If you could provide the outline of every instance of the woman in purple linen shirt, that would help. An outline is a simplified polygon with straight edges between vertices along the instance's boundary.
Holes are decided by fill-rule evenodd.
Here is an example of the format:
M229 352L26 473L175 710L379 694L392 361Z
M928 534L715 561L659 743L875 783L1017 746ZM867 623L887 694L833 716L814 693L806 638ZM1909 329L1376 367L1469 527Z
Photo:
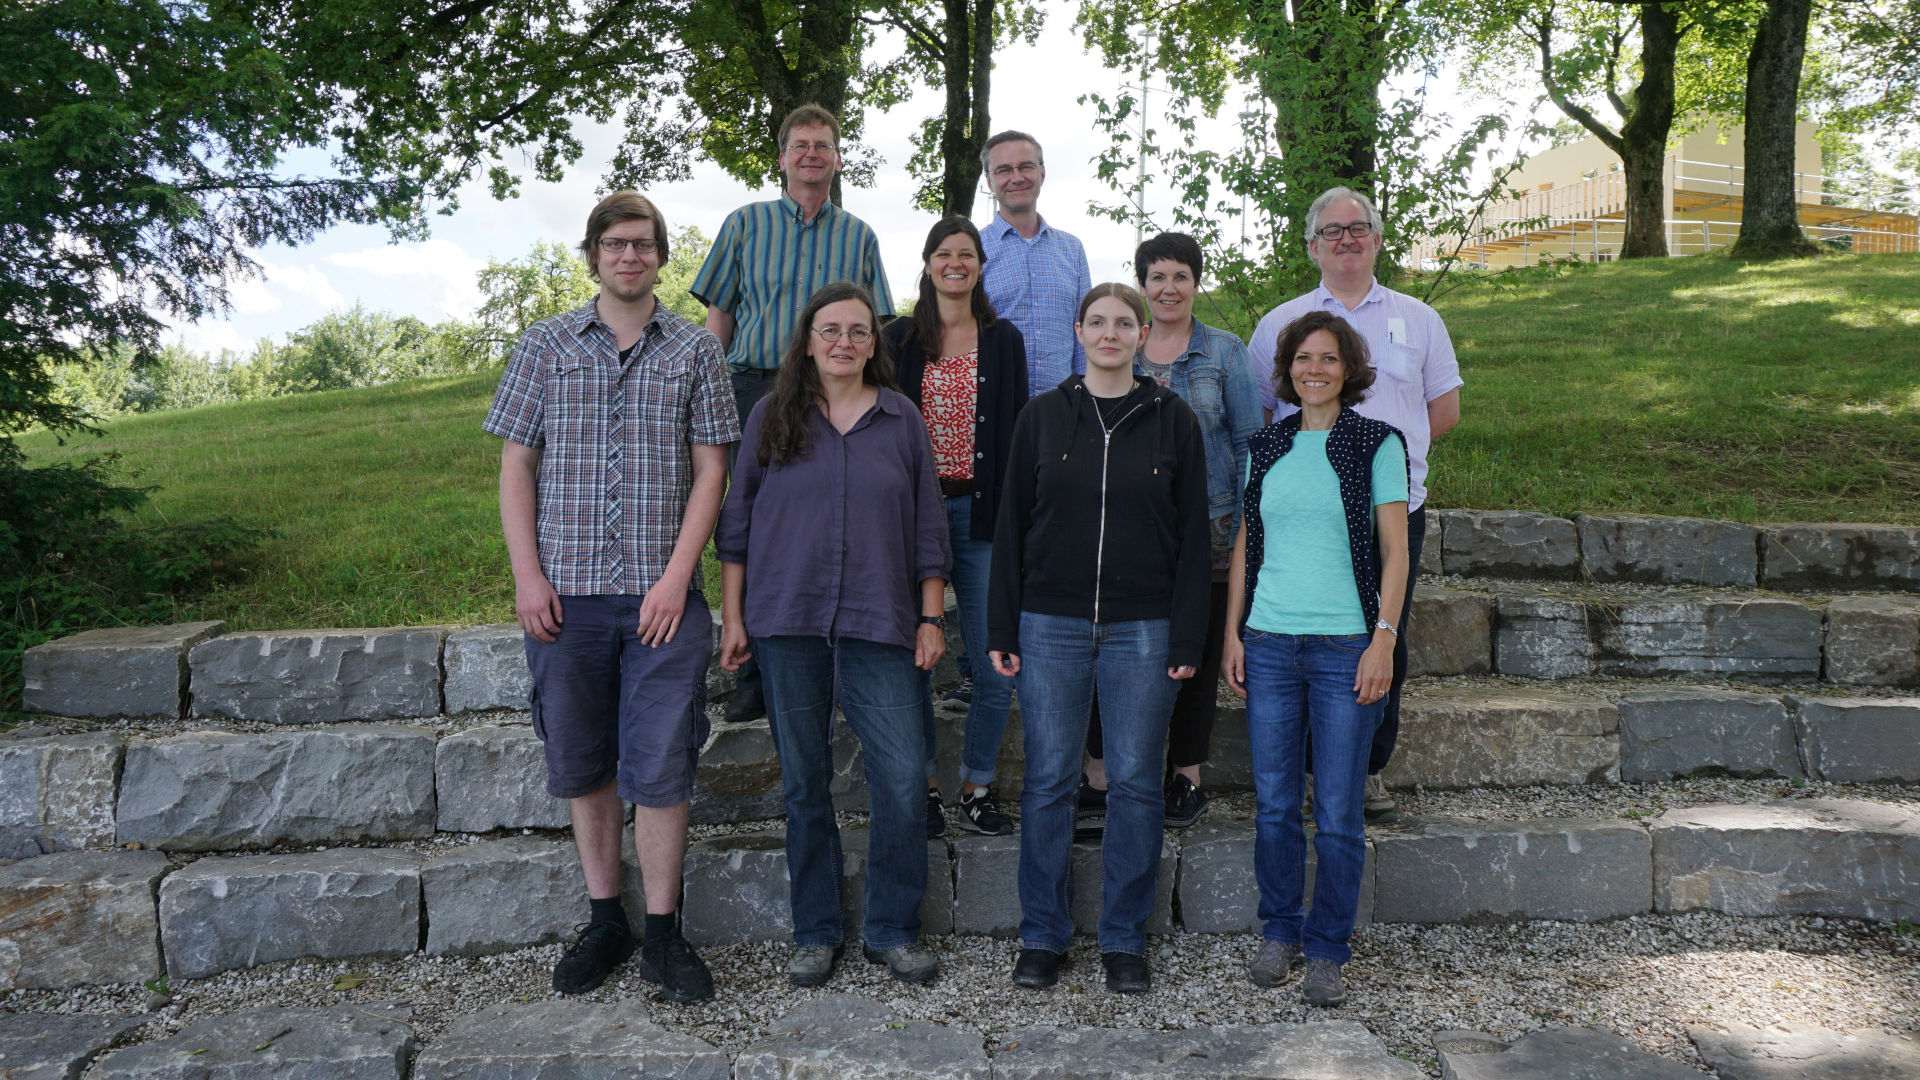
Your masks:
M842 948L841 845L830 796L832 712L835 694L862 747L872 805L862 938L864 956L904 981L923 982L937 975L936 958L920 945L918 909L926 886L924 676L944 654L943 593L951 562L948 530L931 444L920 412L894 385L893 365L876 330L873 301L861 286L837 282L818 291L801 314L772 391L755 406L744 427L741 453L715 540L723 574L722 666L730 671L757 655L781 768L787 818L786 839L795 945L788 976L794 985L815 986L827 982Z

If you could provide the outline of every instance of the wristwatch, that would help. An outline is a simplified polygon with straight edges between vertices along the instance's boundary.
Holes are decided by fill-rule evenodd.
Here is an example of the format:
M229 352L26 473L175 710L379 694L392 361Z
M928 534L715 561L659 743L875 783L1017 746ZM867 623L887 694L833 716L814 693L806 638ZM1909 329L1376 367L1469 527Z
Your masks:
M923 615L918 616L918 622L923 625L929 625L937 627L944 631L945 627L944 615Z
M1390 633L1398 640L1399 632L1395 626L1383 619L1376 621L1375 630L1385 629Z

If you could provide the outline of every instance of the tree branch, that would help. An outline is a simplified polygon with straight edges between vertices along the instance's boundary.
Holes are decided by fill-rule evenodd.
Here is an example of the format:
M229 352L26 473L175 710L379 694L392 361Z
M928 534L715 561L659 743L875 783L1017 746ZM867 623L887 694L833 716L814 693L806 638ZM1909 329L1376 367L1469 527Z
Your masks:
M1616 15L1616 28L1611 37L1610 50L1605 63L1606 79L1605 90L1608 99L1622 119L1623 125L1631 113L1617 91L1617 67L1624 43L1625 33L1619 29Z
M937 61L944 57L946 46L944 38L921 20L905 12L891 10L879 19L862 14L859 20L869 25L891 27L900 31L907 37L909 42L930 59Z
M1617 154L1622 154L1623 144L1620 136L1609 129L1588 110L1573 100L1554 77L1551 40L1553 31L1552 8L1548 7L1534 22L1535 40L1540 50L1540 69L1544 87L1550 99L1567 115L1591 132Z

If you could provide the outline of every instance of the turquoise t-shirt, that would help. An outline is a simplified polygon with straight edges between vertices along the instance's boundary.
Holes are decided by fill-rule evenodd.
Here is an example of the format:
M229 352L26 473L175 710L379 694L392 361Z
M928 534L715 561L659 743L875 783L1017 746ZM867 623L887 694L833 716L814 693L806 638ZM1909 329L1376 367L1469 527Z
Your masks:
M1296 434L1291 450L1272 465L1264 477L1260 505L1264 535L1264 555L1247 624L1250 628L1270 633L1329 635L1354 635L1368 632L1356 585L1338 478L1325 453L1329 431L1300 431ZM1371 469L1374 505L1408 501L1407 459L1399 436L1388 436L1376 453Z

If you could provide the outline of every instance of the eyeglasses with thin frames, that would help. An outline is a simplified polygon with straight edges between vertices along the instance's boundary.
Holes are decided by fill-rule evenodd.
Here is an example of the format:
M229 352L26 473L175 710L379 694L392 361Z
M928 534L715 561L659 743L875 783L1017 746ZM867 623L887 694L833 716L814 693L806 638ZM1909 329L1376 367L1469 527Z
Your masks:
M1364 239L1374 232L1371 222L1360 221L1345 225L1328 225L1317 230L1316 235L1321 239L1331 242L1337 242L1344 235L1357 240Z
M786 148L786 153L805 153L810 152L823 155L837 152L836 144L829 142L814 142L796 141L788 144Z
M844 330L838 327L813 327L811 331L829 344L837 343L844 335L850 343L857 345L864 344L872 339L874 335L872 331L864 327L855 327Z
M599 249L605 253L617 255L622 253L631 245L639 254L650 254L656 252L659 247L658 240L650 238L630 239L615 237L601 237L598 242Z
M1032 177L1038 174L1041 169L1040 163L1033 161L1025 161L1016 165L1004 164L991 169L991 175L994 179L1003 180L1010 178L1017 172L1023 177Z

